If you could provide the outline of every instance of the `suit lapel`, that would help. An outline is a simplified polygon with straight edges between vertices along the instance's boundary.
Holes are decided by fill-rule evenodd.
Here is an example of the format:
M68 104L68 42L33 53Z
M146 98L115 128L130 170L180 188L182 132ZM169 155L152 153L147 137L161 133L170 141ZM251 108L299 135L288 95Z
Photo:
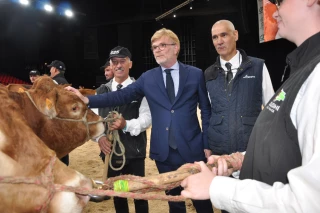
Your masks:
M169 97L168 97L166 89L164 85L163 75L162 72L161 67L159 67L155 69L154 75L154 79L155 83L159 86L160 91L162 92L165 97L167 97L167 98L170 103Z
M190 71L185 65L179 62L179 87L177 95L175 99L174 103L179 99L182 94L184 88Z

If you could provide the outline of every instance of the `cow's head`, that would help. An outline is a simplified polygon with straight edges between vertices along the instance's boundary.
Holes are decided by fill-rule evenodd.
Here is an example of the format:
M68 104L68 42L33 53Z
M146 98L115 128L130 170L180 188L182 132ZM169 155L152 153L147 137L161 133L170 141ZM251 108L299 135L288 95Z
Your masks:
M76 95L69 91L65 90L63 85L56 85L49 76L43 76L38 78L32 87L23 96L25 99L25 106L21 108L22 114L24 114L28 123L34 131L51 149L55 150L59 158L67 154L91 138L95 138L103 133L104 131L103 119L91 111Z
M18 213L29 212L40 212L40 210L46 210L53 213L81 213L89 198L86 196L82 196L69 192L55 192L53 197L50 197L52 183L46 182L42 186L38 180L32 184L26 184L27 181L33 180L37 177L53 178L54 184L59 184L77 187L83 187L91 189L92 187L91 181L76 171L66 166L55 157L55 153L44 144L39 137L37 137L27 123L20 111L20 106L9 97L7 90L0 88L0 97L1 101L0 110L0 212L14 212ZM13 182L19 176L22 183L14 184ZM4 184L4 177L13 179Z

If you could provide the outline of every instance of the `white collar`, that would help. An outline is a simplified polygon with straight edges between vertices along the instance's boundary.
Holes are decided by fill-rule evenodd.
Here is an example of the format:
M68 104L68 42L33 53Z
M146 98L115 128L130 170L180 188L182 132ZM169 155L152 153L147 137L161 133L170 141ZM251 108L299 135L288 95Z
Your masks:
M238 68L240 65L242 61L242 57L239 51L237 49L237 52L235 56L233 57L228 61L223 60L220 56L220 62L221 66L224 70L228 70L227 69L225 66L226 63L228 62L232 64L231 70L232 68L233 70Z
M164 72L165 69L168 69L179 70L179 64L177 60L176 62L173 66L169 68L165 68L161 66L162 71Z
M126 87L133 82L131 78L130 77L129 75L128 78L124 81L121 83L123 89L124 88ZM112 91L116 91L117 90L117 86L119 83L115 81L115 78L113 78L112 81Z

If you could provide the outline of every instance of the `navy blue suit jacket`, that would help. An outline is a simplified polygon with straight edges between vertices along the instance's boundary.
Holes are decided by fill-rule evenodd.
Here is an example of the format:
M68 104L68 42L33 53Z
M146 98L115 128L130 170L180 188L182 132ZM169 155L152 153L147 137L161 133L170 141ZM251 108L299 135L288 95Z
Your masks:
M205 159L204 149L209 149L207 135L207 131L211 114L210 104L205 84L204 75L202 71L195 67L179 63L179 87L177 95L173 104L170 101L164 84L161 66L144 72L139 79L125 88L115 92L107 93L88 97L90 107L95 108L123 105L145 96L149 105L152 117L152 125L150 147L150 158L162 162L166 160L169 152L168 135L170 123L173 125L175 138L179 152L185 161L191 163ZM198 103L201 111L201 115L203 131L201 130L197 116L197 107Z

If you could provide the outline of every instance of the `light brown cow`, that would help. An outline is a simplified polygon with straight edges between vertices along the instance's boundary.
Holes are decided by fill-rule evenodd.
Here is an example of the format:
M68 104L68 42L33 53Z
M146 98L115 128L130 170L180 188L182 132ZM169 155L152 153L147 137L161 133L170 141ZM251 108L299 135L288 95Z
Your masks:
M42 76L36 80L31 89L24 93L8 92L10 98L16 102L20 106L19 110L27 123L38 137L42 139L46 143L48 147L56 151L58 158L63 157L74 149L87 141L100 135L104 132L104 126L101 122L102 118L91 111L77 96L63 88L63 86L55 84L49 76Z
M95 95L96 94L96 90L92 89L80 88L79 91L82 95L86 96L91 95Z
M25 184L26 178L33 179L37 177L52 178L54 183L76 187L84 187L88 189L92 188L91 181L76 171L66 166L59 160L55 156L54 151L48 148L34 133L25 119L20 110L20 106L9 97L8 92L4 87L0 87L0 98L1 102L0 109L0 213L26 213L37 212L60 213L80 213L89 199L87 196L76 195L75 193L67 192L55 192L51 198L50 195L51 189L47 183L43 186L36 184ZM5 178L9 177L16 178L21 177L23 183L13 184L10 179L8 183L4 183ZM39 104L39 109L43 114L54 113L54 111L48 111L44 105Z
M9 91L18 92L22 93L23 92L31 88L32 86L33 85L21 84L9 84L6 86Z

